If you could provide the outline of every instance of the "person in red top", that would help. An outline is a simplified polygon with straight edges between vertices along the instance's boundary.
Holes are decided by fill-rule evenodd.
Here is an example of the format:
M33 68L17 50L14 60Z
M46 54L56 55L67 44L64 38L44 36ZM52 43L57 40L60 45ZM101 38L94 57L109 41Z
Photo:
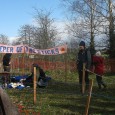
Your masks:
M93 57L93 70L95 74L96 72L96 78L98 85L99 89L103 88L102 87L102 85L105 89L106 87L106 86L102 79L102 77L104 73L104 59L101 55L101 52L99 51L97 52L96 53Z

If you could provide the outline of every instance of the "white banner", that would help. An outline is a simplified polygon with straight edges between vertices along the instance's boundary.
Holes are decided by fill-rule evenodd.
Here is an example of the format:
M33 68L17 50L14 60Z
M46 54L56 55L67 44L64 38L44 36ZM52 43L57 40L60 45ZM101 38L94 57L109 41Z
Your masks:
M0 53L27 53L32 54L47 55L55 55L67 53L67 45L65 45L61 46L48 49L37 49L30 47L26 45L21 45L11 46L0 44Z

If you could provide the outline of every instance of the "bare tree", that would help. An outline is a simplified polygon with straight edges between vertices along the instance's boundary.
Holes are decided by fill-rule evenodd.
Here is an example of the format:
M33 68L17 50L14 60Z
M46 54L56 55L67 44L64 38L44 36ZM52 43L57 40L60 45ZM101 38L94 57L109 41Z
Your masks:
M105 22L103 25L104 25L104 29L107 36L109 38L107 42L106 41L107 45L109 42L109 48L108 46L109 50L110 58L115 58L115 52L114 54L115 50L115 1L113 0L100 0L102 1L98 0L97 1L96 3L97 9L92 8L98 13L98 15L103 18L104 18Z
M74 0L68 1L70 0L63 0L66 1L68 4L69 2L70 11L72 11L74 18L72 26L73 28L74 33L76 33L77 37L88 39L89 37L90 41L89 39L90 43L90 47L93 49L95 49L94 44L95 40L94 39L96 36L98 31L99 32L97 28L99 24L100 25L101 24L101 20L99 16L95 11L96 10L93 10L97 8L96 4L91 1L93 0Z
M99 40L101 35L102 37L102 34L106 34L105 31L106 30L108 29L105 29L109 23L108 30L112 30L111 31L111 32L109 31L109 35L113 35L112 33L114 33L113 24L114 26L113 21L114 23L113 19L115 19L113 15L112 8L111 10L110 4L114 3L111 1L113 0L63 0L66 5L69 6L69 10L71 11L74 18L73 23L71 27L70 29L69 27L69 31L73 32L74 35L78 37L76 38L83 38L88 39L89 36L90 40L90 46L93 50L95 47L93 46L97 46L100 44L95 44L96 38L99 38ZM109 43L107 42L106 42L107 44ZM107 38L106 36L105 38ZM111 38L113 38L112 36ZM112 46L111 44L110 46ZM113 46L115 46L114 44ZM113 39L112 40L113 42Z
M54 25L54 20L50 17L51 13L49 12L47 12L35 9L36 12L35 13L34 17L35 21L35 25L33 26L34 25L29 25L27 24L22 26L19 30L19 38L12 43L15 44L23 44L21 43L25 44L29 45L29 46L41 49L49 48L53 46L55 46L55 42L57 38L57 30L55 26Z
M7 36L3 34L0 34L0 43L3 44L9 44L11 42L9 41Z
M34 35L35 27L31 25L23 25L19 30L19 35L18 42L21 43L25 44L29 46L33 46L34 44L33 45L34 39Z
M57 34L57 30L55 26L54 25L54 20L50 17L51 13L49 12L40 11L36 9L35 18L36 25L37 29L36 27L35 38L35 46L39 48L47 48L51 47L55 45L55 42Z
M110 42L109 46L110 45L109 49L110 53L110 58L115 58L115 13L113 13L113 10L115 11L115 8L113 9L112 4L112 0L108 0L109 8L109 44ZM115 4L115 3L114 2L114 4Z
M16 39L12 41L12 45L19 45L21 43L19 38L16 38Z

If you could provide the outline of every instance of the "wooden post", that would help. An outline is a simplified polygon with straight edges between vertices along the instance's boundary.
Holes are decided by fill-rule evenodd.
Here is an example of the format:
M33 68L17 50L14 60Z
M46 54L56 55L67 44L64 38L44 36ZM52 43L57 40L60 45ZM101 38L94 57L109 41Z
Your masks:
M24 52L23 55L22 59L23 58L22 62L24 63L22 64L23 66L22 74L24 75L25 71L25 46L23 45L24 50L23 48Z
M93 80L90 80L89 88L89 92L86 105L85 112L85 114L83 115L88 115L89 106L91 98L92 89L93 85Z
M64 55L65 63L65 82L67 82L67 51ZM66 44L67 46L67 43ZM65 49L64 48L64 50L65 50Z
M82 82L82 94L84 94L85 90L85 63L83 63L83 69Z
M64 54L65 66L65 82L67 82L67 54Z
M3 72L3 63L2 63L1 72ZM3 55L4 57L3 53L1 59L3 59ZM2 60L0 61L2 62Z
M36 104L36 67L34 67L34 80L33 78L34 82L33 80L34 88L34 104Z
M19 67L20 69L20 60L19 62L20 56L18 54L17 58L18 62L18 74L20 71Z

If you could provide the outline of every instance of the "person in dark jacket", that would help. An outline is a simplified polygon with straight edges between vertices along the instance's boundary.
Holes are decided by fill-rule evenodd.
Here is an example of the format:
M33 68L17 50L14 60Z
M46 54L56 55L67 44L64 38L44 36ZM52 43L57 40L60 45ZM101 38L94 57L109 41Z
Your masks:
M3 65L4 71L10 72L10 63L12 54L10 53L6 53L3 57Z
M7 85L10 81L10 73L4 73L6 72L10 72L10 63L12 54L10 53L6 53L3 57L3 61L2 59L3 63L4 75L2 78L4 86L2 87L6 87Z
M39 65L34 63L32 66L32 68L31 75L27 78L26 79L24 82L25 85L29 83L33 83L34 69L35 66L36 68L37 72L36 70L37 74L37 83L39 87L45 87L50 79L52 78L47 76L46 75L44 71Z
M77 66L79 77L80 91L82 90L82 85L81 87L82 83L83 71L83 64L85 64L85 68L88 69L90 69L91 63L91 56L90 51L85 48L85 42L83 41L81 41L79 45L79 51L77 57ZM89 83L88 71L85 71L85 79L86 89L88 89Z
M38 81L39 82L41 78L45 83L46 77L46 75L43 69L37 64L33 64L33 67L37 67L35 68L39 70L39 74Z
M105 89L106 87L106 86L102 79L102 77L104 73L104 59L101 55L101 53L99 50L93 57L93 70L95 74L96 72L96 78L98 85L99 89L103 88L102 87L102 85Z
M44 82L46 77L44 70L39 66L37 66L39 65L34 63L32 66L32 68L31 75L27 78L25 79L33 82L34 70L33 70L35 66L38 71L39 73L38 82L41 78Z

